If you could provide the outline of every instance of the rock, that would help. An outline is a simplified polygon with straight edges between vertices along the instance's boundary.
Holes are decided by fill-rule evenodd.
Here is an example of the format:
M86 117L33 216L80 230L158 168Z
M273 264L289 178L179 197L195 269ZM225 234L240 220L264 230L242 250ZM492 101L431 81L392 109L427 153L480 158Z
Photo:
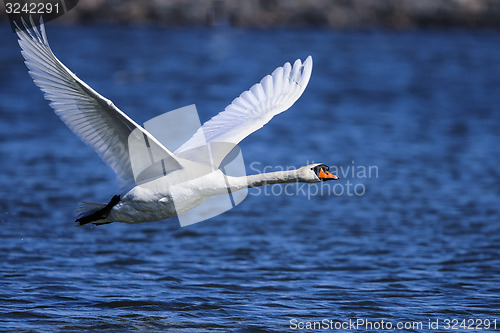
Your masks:
M244 1L236 0L86 0L81 0L77 6L58 20L65 23L80 22L113 22L133 24L151 22L163 25L228 25L244 27L299 26L317 26L339 28L366 28L379 27L399 29L418 27L445 26L488 27L500 27L500 1L496 0L250 0ZM0 6L0 14L5 21L6 17L3 2Z

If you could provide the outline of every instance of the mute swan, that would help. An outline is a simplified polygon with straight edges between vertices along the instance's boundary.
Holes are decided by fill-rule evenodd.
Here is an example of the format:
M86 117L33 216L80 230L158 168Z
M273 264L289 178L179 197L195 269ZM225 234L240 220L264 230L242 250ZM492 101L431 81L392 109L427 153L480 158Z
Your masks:
M214 195L270 184L298 182L316 182L339 179L328 171L328 166L318 163L305 166L296 170L266 173L241 177L226 176L220 169L204 173L199 177L193 177L183 182L175 181L179 175L188 172L196 174L197 163L188 160L189 151L204 144L221 142L235 145L270 121L272 117L286 110L294 104L306 88L312 71L312 59L310 55L303 63L297 59L294 64L286 63L237 98L224 110L207 122L185 143L172 153L150 133L136 123L110 101L99 94L81 80L56 58L49 46L43 22L37 27L31 19L31 27L23 21L24 29L17 28L18 41L27 66L35 84L42 90L54 111L70 129L96 152L106 164L114 170L122 184L133 184L119 195L115 195L108 204L92 203L81 203L76 222L80 225L91 223L98 225L114 222L136 223L163 220L188 211ZM129 154L129 137L134 131L162 152L173 166L170 173L140 185L136 185ZM174 192L178 200L174 203L172 199Z

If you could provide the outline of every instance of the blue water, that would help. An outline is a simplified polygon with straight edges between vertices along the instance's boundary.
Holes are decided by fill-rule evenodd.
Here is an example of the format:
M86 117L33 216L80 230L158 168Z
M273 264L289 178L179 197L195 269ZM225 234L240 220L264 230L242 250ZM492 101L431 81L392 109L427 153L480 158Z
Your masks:
M382 31L338 32L323 30L289 30L173 29L145 27L47 27L53 51L70 69L140 123L164 112L195 103L204 122L242 92L285 61L314 56L313 74L307 90L294 107L242 142L241 147L249 174L320 161L336 167L343 179L326 187L288 187L280 194L280 187L252 189L244 203L219 217L181 229L176 219L139 225L112 224L100 227L75 228L72 213L78 201L107 201L118 191L113 172L66 128L54 114L28 75L14 37L5 24L1 29L0 68L0 331L75 331L270 332L311 331L292 329L291 322L370 320L374 322L417 322L424 326L407 332L479 332L477 324L495 320L500 328L500 36L497 31L436 30L400 32ZM445 320L477 319L471 329L446 330ZM440 324L438 331L428 327L429 320Z

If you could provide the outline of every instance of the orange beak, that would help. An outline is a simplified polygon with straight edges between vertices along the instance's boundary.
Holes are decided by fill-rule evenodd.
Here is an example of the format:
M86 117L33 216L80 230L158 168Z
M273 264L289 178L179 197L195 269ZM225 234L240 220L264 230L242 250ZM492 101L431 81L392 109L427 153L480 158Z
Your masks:
M319 177L323 179L328 179L337 180L340 178L337 176L332 174L327 171L324 171L322 168L319 173Z

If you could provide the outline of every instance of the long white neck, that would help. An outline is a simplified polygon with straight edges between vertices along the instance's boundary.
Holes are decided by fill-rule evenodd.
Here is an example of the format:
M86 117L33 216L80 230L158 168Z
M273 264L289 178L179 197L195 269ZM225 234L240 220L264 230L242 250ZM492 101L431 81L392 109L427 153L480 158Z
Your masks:
M266 185L286 183L303 182L312 182L301 175L301 169L297 170L282 171L252 175L240 177L227 176L220 169L216 172L197 178L186 183L180 183L170 187L171 194L177 197L188 196L192 196L195 192L197 197L204 198L221 194L227 194L228 189L233 192L248 188L252 188Z
M227 178L228 184L232 191L237 191L246 188L251 188L274 184L291 183L302 181L299 175L298 170L291 170L289 171L281 171L252 175L241 177L234 177L226 176Z

